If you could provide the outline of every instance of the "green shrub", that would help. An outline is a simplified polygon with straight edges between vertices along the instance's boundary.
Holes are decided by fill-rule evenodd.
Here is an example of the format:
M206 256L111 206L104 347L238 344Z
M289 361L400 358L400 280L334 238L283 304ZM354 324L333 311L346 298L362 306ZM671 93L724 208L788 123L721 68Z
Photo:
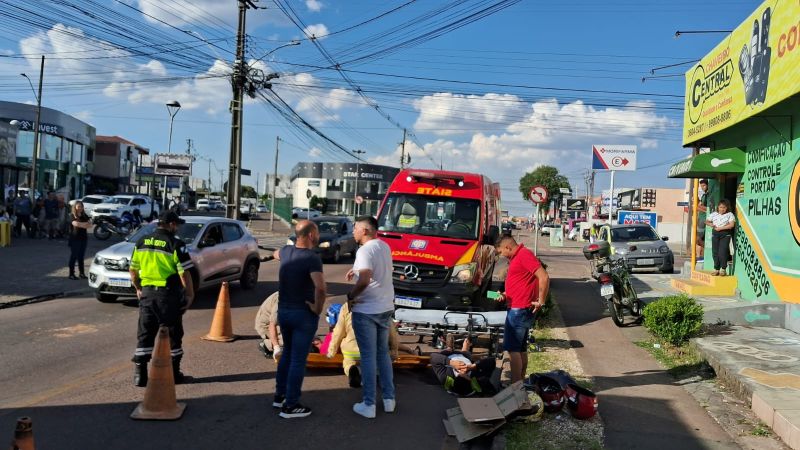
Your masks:
M664 297L647 305L643 311L645 327L659 338L674 345L680 345L699 332L703 322L703 308L692 298L682 295L675 295Z

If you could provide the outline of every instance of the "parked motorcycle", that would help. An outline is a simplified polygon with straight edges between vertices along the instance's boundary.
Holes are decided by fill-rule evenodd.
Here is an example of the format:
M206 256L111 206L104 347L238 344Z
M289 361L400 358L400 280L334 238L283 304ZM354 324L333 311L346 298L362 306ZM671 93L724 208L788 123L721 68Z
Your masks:
M119 218L112 216L99 216L94 219L94 228L93 235L99 240L108 240L114 233L125 237L141 225L141 217L136 214L131 214L125 213Z
M644 304L638 298L630 279L630 269L624 257L612 257L609 242L601 241L583 246L583 253L585 257L592 265L592 276L600 283L600 293L604 300L614 323L619 327L624 326L626 313L640 321ZM630 249L635 251L635 246Z

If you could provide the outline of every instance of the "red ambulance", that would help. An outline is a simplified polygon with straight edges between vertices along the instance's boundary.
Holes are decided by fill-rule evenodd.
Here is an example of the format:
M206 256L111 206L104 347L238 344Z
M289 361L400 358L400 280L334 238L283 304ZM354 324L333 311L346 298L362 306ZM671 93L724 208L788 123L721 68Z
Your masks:
M500 230L500 187L484 175L444 171L408 169L400 172L391 185L383 201L378 217L378 236L392 249L395 301L396 307L443 310L481 311L498 309L496 302L486 299L486 292L490 287L496 259L494 245Z

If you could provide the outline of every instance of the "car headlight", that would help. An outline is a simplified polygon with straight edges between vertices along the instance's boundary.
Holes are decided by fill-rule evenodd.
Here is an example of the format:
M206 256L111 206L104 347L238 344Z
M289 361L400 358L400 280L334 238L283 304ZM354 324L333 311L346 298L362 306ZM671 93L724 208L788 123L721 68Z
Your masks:
M96 264L100 265L104 265L107 259L100 256L95 256L94 261Z
M286 245L290 245L291 246L295 245L295 244L291 239L287 239Z
M325 241L327 242L321 242L319 245L320 248L329 248L331 244L329 241Z
M457 283L466 283L472 279L478 264L474 263L461 264L454 266L450 282Z
M659 252L662 253L669 253L670 251L668 247L667 246L663 246L659 248Z

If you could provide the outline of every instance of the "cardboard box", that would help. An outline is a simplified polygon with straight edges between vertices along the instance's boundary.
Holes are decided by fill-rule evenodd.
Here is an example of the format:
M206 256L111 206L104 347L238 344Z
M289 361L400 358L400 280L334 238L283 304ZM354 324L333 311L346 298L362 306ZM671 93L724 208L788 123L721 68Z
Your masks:
M497 430L506 423L506 418L518 411L530 408L527 394L521 381L510 386L491 398L458 398L459 407L448 409L445 427L449 434L454 433L459 443L465 442L478 437L489 434Z

